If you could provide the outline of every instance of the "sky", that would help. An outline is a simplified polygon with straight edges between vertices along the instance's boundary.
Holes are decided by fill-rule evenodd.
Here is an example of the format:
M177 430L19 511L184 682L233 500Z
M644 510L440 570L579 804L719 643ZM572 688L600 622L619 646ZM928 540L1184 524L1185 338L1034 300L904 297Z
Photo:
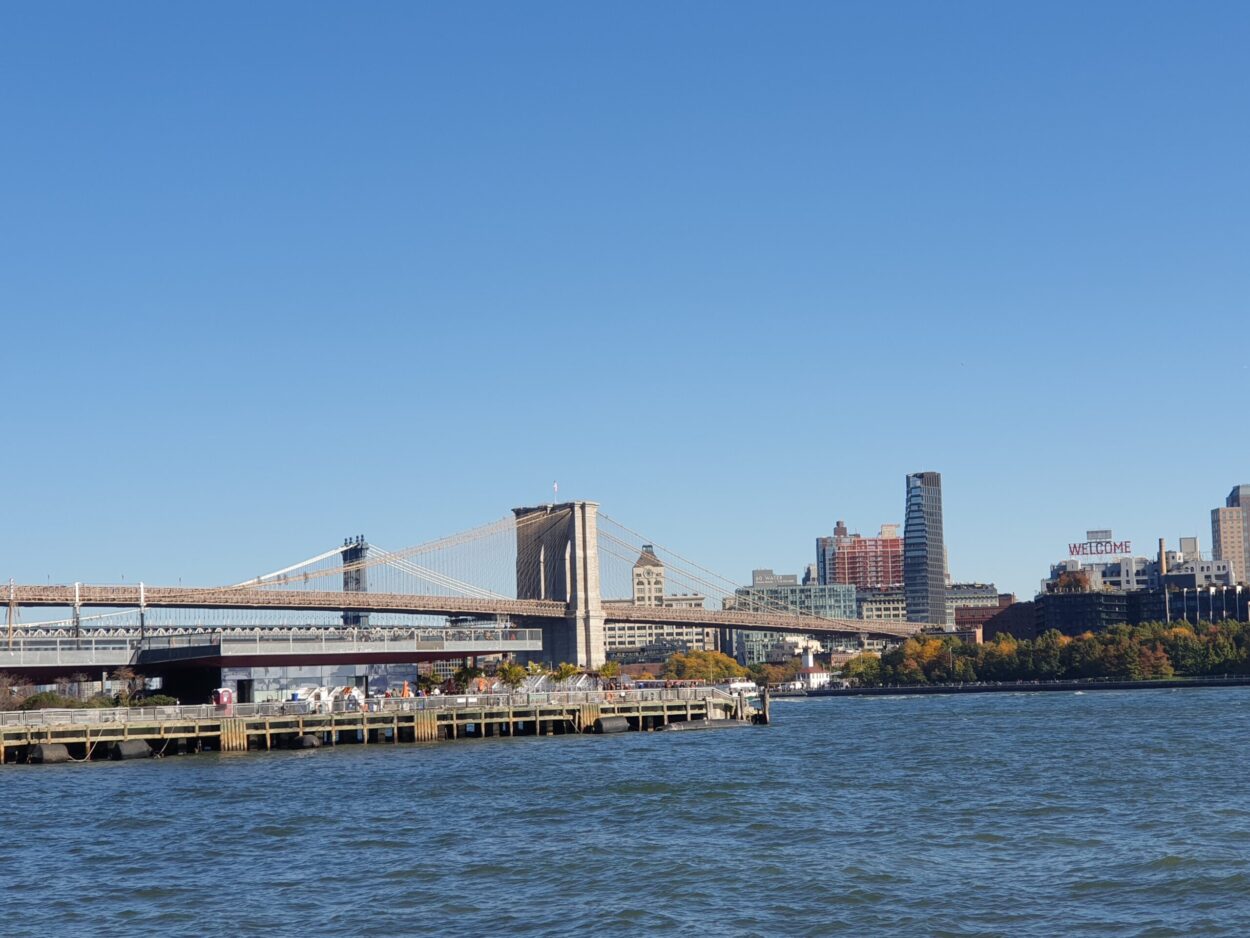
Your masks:
M229 583L312 555L358 533L392 549L476 526L553 497L595 499L609 516L726 576L746 582L755 566L799 573L838 518L865 534L902 519L906 473L941 471L951 575L1027 595L1088 528L1109 528L1147 554L1158 537L1210 536L1209 511L1250 474L1248 318L1250 300L1250 5L1242 3L717 3L10 4L0 16L0 308L6 447L0 577L26 582Z

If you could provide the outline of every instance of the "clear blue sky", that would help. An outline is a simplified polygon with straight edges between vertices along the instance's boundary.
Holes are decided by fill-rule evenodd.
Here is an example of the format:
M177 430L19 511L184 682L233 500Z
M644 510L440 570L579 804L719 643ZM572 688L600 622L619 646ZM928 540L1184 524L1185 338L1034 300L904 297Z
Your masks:
M1250 302L1250 5L1244 3L300 4L9 4L0 29L0 254L6 454L0 574L27 581L220 583L274 568L360 533L393 549L472 526L559 494L599 500L608 514L733 578L761 565L797 573L838 517L866 533L901 517L906 472L942 471L951 573L1027 593L1087 527L1107 527L1147 548L1152 538L1197 534L1210 547L1209 509L1250 476L1248 312Z

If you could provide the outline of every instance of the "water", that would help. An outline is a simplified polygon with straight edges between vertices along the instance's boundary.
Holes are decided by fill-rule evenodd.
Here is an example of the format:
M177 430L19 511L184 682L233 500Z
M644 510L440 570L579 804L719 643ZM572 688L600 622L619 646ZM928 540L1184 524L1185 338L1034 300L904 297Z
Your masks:
M470 741L273 754L206 755L141 762L0 769L0 929L4 934L179 935L225 934L706 935L1238 935L1250 932L1250 689L777 701L771 728L721 732Z

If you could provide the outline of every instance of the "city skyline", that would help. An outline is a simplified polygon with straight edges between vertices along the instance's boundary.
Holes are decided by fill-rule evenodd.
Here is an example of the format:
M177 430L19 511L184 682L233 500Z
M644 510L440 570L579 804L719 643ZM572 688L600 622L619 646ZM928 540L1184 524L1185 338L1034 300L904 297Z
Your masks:
M874 0L343 4L324 0L7 5L1 35L0 249L4 646L0 659L0 769L12 818L0 902L7 934L295 933L305 921L385 934L421 931L496 935L1104 935L1250 932L1244 889L1247 737L1239 717L1250 683L1250 442L1237 418L1250 394L1250 364L1239 341L1250 321L1250 4L1246 0L1053 2Z
M838 517L864 532L902 520L901 479L919 467L941 471L950 574L1025 594L1084 529L1110 526L1138 543L1195 534L1210 548L1210 510L1250 474L1250 440L1193 414L1193 385L1215 406L1247 397L1249 367L1232 351L1175 335L1193 322L1214 336L1242 334L1250 285L1243 43L1250 10L1233 4L1142 16L1134 5L886 9L801 2L776 11L740 6L654 9L631 18L573 5L546 19L519 8L236 8L213 18L175 7L14 9L0 43L12 138L2 176L6 426L11 444L0 576L31 582L231 583L334 546L351 534L396 547L447 534L551 498L591 498L653 539L745 584L755 566L800 573Z

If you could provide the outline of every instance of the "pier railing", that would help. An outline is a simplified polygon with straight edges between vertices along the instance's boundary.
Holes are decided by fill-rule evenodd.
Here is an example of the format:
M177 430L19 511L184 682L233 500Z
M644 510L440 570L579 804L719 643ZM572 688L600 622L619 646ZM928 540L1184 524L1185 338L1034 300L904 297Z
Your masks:
M53 726L201 720L363 712L379 713L537 706L573 706L589 704L718 699L732 699L732 695L716 686L660 689L569 691L537 693L439 695L407 698L370 698L362 703L337 700L331 705L306 700L224 705L182 705L161 707L54 709L0 712L0 726Z
M163 636L146 639L143 648L143 660L165 660L214 654L221 657L266 655L283 656L304 656L320 654L390 654L466 650L533 650L541 648L542 629L456 628L433 629L339 630L324 629L309 631L256 630L249 634L226 633L203 636Z
M128 637L108 636L82 636L77 638L61 637L20 638L0 646L0 668L69 666L92 667L132 664L139 649L139 641Z
M95 635L44 637L21 637L0 646L0 668L51 667L114 667L122 665L150 665L195 658L242 656L388 655L428 652L534 651L541 648L542 629L490 628L366 629L287 629L267 628L149 636L141 640L136 636Z

